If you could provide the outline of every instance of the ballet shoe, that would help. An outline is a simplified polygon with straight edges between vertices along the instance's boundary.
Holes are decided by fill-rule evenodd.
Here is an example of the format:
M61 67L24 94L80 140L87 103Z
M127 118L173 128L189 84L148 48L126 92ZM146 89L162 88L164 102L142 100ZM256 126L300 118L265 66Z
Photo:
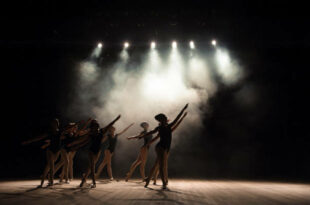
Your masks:
M86 179L83 178L80 184L80 187L83 187L84 183L86 182ZM83 174L84 175L84 174ZM83 177L84 177L84 176Z
M147 188L149 184L150 180L148 179L147 178L145 186L143 187Z

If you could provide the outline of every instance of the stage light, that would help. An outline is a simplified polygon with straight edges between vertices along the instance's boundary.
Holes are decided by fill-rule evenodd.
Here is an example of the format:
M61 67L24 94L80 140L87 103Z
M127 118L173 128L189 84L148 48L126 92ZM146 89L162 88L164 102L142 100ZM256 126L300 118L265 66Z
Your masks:
M127 41L126 43L125 41L124 46L125 49L129 47L129 43Z
M229 67L230 62L230 58L227 52L223 51L219 49L218 48L216 52L216 56L219 66L223 69ZM224 71L227 72L229 71Z
M100 48L102 48L102 43L98 43L97 47Z
M216 46L217 43L216 40L212 40L211 44L214 46Z
M174 41L172 43L172 48L175 48L173 49L177 48L177 43L178 42Z
M193 41L189 41L191 42L189 44L191 49L195 49L195 45Z
M156 48L156 43L155 42L151 42L151 48L154 49Z

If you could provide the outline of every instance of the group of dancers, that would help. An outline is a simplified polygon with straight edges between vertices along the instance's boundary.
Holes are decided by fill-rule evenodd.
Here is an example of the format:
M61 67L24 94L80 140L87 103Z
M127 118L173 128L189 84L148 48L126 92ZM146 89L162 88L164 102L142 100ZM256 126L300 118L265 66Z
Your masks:
M113 180L111 163L113 154L116 146L118 137L126 132L133 124L131 124L117 134L114 125L121 117L119 114L114 120L101 129L98 121L94 119L89 119L85 122L81 121L77 123L70 123L65 128L60 129L59 119L54 119L51 123L49 131L43 135L27 141L23 142L24 145L37 141L44 140L45 144L40 147L46 150L46 154L47 162L42 175L39 187L42 187L46 178L48 178L49 182L48 186L53 186L54 182L54 176L57 171L62 168L59 178L61 183L64 179L66 183L73 179L73 160L76 153L80 148L87 146L89 163L87 170L82 176L80 186L82 188L90 174L92 181L92 188L96 188L96 178L98 178L104 167L107 166L107 170L110 180ZM146 188L149 184L152 178L155 185L158 175L160 175L164 189L166 189L168 182L168 159L172 137L172 133L179 125L186 116L187 103L174 120L170 122L165 114L160 113L154 117L160 124L152 130L148 132L149 124L143 121L140 125L144 130L138 134L127 138L128 140L137 139L144 139L144 143L140 150L138 157L132 164L129 171L126 175L125 182L129 180L138 165L140 165L140 172L142 179L145 183ZM156 152L156 160L147 178L145 176L145 167L150 146L158 139L160 139L155 148ZM96 169L96 165L102 153L104 151L104 159ZM60 155L60 161L56 162Z

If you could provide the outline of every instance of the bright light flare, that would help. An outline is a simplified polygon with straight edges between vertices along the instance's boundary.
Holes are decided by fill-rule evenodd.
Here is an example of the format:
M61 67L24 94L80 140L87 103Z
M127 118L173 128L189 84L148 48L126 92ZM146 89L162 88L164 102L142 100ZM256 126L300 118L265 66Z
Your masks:
M126 49L131 45L127 42L124 43L124 48Z
M189 45L191 49L195 49L195 45L193 41L191 41L190 40Z
M216 40L212 40L211 43L213 46L216 46L217 44Z
M216 51L217 71L218 74L220 75L222 79L226 84L230 84L236 82L242 77L242 73L239 66L231 58L226 50L220 49L217 48Z
M172 48L175 49L177 48L177 43L178 42L174 41L172 43Z
M100 42L98 42L97 47L95 47L91 54L91 58L98 58L100 55L102 51L103 44Z
M221 68L225 68L229 66L230 62L230 58L227 52L223 51L219 49L217 49L216 54L216 58L218 63Z
M156 48L156 44L153 40L153 42L151 42L151 48L154 49Z

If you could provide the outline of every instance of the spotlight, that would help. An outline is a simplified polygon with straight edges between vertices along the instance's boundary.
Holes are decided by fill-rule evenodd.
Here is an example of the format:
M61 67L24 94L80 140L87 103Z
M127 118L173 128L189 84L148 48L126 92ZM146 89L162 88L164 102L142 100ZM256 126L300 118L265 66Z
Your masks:
M172 48L175 48L173 49L177 48L177 43L178 42L174 41L172 43Z
M97 47L100 48L102 48L102 43L98 43Z
M195 45L193 41L189 41L191 42L189 44L191 49L195 49Z
M152 43L151 41L151 48L154 49L155 49L156 45L157 44L153 41Z
M217 43L216 40L212 40L211 44L214 46L216 46Z
M129 43L127 42L124 43L124 48L128 48L129 47Z

